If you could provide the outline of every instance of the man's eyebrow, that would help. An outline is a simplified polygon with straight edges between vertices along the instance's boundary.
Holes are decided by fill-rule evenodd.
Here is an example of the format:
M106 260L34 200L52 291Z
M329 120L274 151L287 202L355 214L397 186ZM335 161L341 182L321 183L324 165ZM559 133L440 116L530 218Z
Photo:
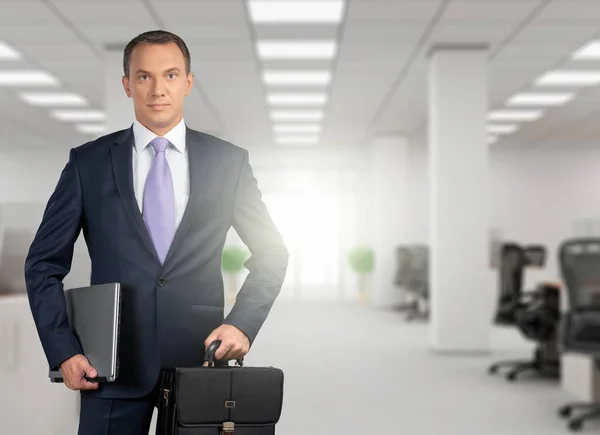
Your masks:
M170 72L175 71L180 72L180 69L177 67L173 67L168 69L164 72ZM141 73L146 74L150 74L149 72L142 69L138 69L136 72L136 74L140 74Z

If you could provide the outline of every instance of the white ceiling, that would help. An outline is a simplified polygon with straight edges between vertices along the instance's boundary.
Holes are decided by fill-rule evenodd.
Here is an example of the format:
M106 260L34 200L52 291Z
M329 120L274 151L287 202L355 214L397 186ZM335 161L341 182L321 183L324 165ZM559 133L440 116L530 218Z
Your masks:
M87 98L92 109L102 109L104 83L103 46L108 43L124 43L145 30L164 28L180 35L190 47L197 91L188 99L185 118L189 126L219 135L243 147L276 146L261 76L264 67L293 68L331 67L333 75L319 147L348 147L367 144L373 135L392 132L403 132L418 137L427 131L427 50L434 43L489 43L490 109L502 108L507 98L519 91L534 90L533 80L550 69L574 66L569 56L588 41L600 35L600 0L347 0L342 23L338 25L253 25L245 0L0 0L0 41L4 41L25 55L21 61L0 61L0 69L44 69L61 80L58 89L76 92ZM31 107L18 98L19 88L0 87L0 147L66 149L91 138L76 132L71 123L59 122L50 117L48 108ZM541 120L523 124L520 130L495 144L523 145L593 143L600 131L596 116L600 108L600 88L582 88L577 98L567 105L549 110ZM256 54L255 42L258 38L279 39L338 39L339 52L333 61L293 62L262 62ZM600 68L600 62L577 62L577 68Z

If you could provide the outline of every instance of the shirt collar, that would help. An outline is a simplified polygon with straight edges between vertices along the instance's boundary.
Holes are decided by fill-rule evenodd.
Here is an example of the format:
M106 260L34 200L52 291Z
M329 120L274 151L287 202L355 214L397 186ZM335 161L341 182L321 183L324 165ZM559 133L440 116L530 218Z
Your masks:
M145 149L153 139L157 137L157 135L143 125L136 119L133 124L134 144L136 151L139 153ZM186 148L186 127L183 117L180 122L167 133L163 136L179 151L183 154Z

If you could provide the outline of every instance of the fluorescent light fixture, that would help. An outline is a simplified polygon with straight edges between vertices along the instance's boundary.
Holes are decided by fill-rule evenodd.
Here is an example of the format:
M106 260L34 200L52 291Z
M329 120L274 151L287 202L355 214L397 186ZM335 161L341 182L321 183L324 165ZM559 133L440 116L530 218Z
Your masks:
M324 115L322 111L316 110L275 110L270 113L270 118L274 121L317 121L322 120Z
M336 41L260 41L256 43L259 57L266 60L279 59L293 60L302 59L331 59L336 55L337 49Z
M55 118L62 121L97 121L106 119L106 115L104 112L95 110L56 110L51 112L51 115Z
M270 105L277 106L293 105L306 106L317 106L325 104L327 101L327 95L324 93L269 93L267 96L267 100Z
M577 60L593 60L600 59L600 41L592 41L585 45L573 54L572 59Z
M22 58L22 57L21 53L20 53L12 47L8 45L8 44L1 41L0 42L0 60L18 60Z
M488 114L488 120L493 121L533 121L538 119L542 117L543 113L541 110L500 110L496 111L493 111Z
M316 133L320 133L321 129L320 125L316 124L280 124L274 126L275 133L282 134L295 134Z
M271 70L263 72L263 80L268 85L284 85L305 86L328 85L331 79L331 73L328 71L282 71Z
M509 134L514 132L518 130L518 126L515 124L491 124L487 126L487 131L488 133L497 134Z
M535 93L520 93L513 96L507 101L507 106L560 106L574 99L575 94L571 92L541 93Z
M0 86L54 86L58 84L58 80L53 76L43 71L25 70L15 70L9 71L5 70L0 72Z
M600 84L600 71L556 71L554 72L550 72L543 75L536 80L536 84L540 86L587 86Z
M255 1L251 0L248 2L250 18L254 23L338 23L341 21L344 7L344 1L340 0L334 1L287 1L283 2L267 1Z
M106 127L105 125L95 124L76 124L75 129L79 132L83 134L89 134L96 135L104 133L106 131Z
M35 106L83 106L87 105L87 101L81 96L77 94L71 93L24 93L26 92L20 94L20 98L24 101Z
M284 145L300 145L317 144L319 140L319 136L309 135L307 136L277 136L275 141L279 144Z

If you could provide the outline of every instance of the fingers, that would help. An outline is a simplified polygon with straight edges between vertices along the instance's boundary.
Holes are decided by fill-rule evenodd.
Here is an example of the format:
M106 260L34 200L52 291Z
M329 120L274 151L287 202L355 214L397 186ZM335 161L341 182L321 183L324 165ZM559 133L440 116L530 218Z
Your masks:
M204 343L206 349L213 341L220 339L219 338L220 332L221 332L219 328L217 328L207 337Z
M83 381L83 385L81 386L81 390L97 390L99 386L99 383L97 382L93 382L87 381L84 377Z
M231 344L223 340L221 344L215 353L215 359L218 360L223 360L228 352L229 352Z
M72 390L97 390L99 385L97 382L91 382L86 379L86 377L93 378L97 377L97 370L88 363L90 362L86 359L78 363L68 367L65 367L64 380L66 386Z
M230 360L243 357L249 350L249 344L245 335L234 327L229 325L223 325L216 329L209 335L205 341L205 347L208 347L213 341L218 340L222 342L215 352L214 356L216 360Z
M96 378L98 375L97 371L87 360L87 364L85 364L84 369L83 385L82 389L87 390L94 390L98 388L98 382L91 382L84 378L86 376L90 378Z
M222 352L223 356L217 359L233 360L241 357L245 355L246 351L244 345L238 341L234 338L233 338L219 348L220 351L222 346L223 350Z
M98 389L99 384L96 382L91 382L85 379L84 375L82 372L81 377L77 377L74 381L70 381L65 379L65 385L70 389L75 391L82 390L94 390Z
M83 370L85 375L91 378L96 378L97 376L97 370L92 366L88 363L84 365Z

